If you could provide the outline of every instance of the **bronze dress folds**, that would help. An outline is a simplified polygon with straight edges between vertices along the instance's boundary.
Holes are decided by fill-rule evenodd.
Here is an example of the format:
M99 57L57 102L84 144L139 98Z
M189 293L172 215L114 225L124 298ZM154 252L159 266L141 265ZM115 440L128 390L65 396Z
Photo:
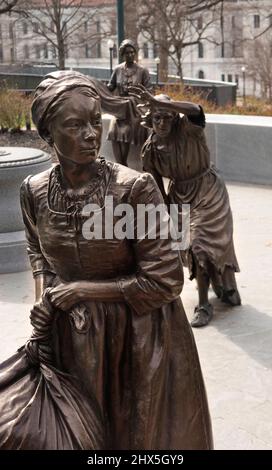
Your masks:
M150 172L160 184L158 178L165 177L171 180L167 203L177 204L181 208L182 204L190 204L190 245L185 254L184 260L190 270L190 279L195 278L195 261L213 277L211 278L224 287L221 275L227 266L232 268L235 272L240 271L234 250L233 237L233 220L227 190L224 182L218 171L210 161L210 156L204 132L205 122L205 116L202 108L199 116L184 116L178 119L170 137L167 146L157 146L156 134L152 133L143 148L142 153L144 170Z
M142 84L151 92L152 87L148 70L135 63L134 63L132 67L127 68L125 61L115 68L108 85L111 90L116 91L120 97L125 97L133 103L134 103L134 98L128 96L128 87L134 85ZM125 119L121 119L113 117L111 121L107 139L113 141L129 143L133 143L135 145L143 145L148 135L147 129L140 125L140 117L135 113L134 117L132 114Z
M186 318L179 295L183 282L182 266L177 252L171 250L171 241L167 239L149 239L145 237L139 240L119 239L85 239L82 234L82 226L86 220L81 212L83 205L91 203L98 205L103 216L105 211L105 196L112 196L113 206L121 203L130 203L135 208L137 204L161 204L162 198L152 177L104 160L100 158L100 171L85 193L79 196L65 191L62 186L59 165L45 172L27 179L23 184L21 192L22 207L28 243L28 251L34 275L43 272L52 272L62 281L88 280L93 281L116 279L123 294L123 302L85 302L74 307L69 311L56 314L54 340L55 359L57 367L77 377L85 391L95 395L106 423L107 437L105 449L212 449L212 438L207 400L194 339Z

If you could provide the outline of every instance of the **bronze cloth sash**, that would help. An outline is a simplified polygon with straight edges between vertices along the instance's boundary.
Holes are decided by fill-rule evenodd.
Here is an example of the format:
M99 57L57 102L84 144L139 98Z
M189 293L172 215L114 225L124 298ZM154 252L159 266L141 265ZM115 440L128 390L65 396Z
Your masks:
M178 185L186 184L194 182L204 177L204 176L210 172L210 170L214 168L213 166L210 166L201 173L194 177L189 179L173 179L171 183L177 187L178 187Z

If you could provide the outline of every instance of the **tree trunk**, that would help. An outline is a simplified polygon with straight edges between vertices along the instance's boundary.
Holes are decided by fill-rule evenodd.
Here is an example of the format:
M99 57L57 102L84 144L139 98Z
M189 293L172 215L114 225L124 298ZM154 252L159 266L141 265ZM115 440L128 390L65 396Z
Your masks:
M183 83L183 70L182 65L181 52L178 48L178 50L176 50L177 62L177 74L180 78L181 83Z
M58 56L59 68L60 70L64 70L65 68L65 46L61 32L58 36Z
M167 82L168 80L168 53L167 49L163 46L162 39L166 38L167 37L167 33L166 24L162 22L161 21L159 28L159 33L161 41L160 40L159 55L160 60L159 75L159 81L162 82Z
M58 57L59 69L61 70L65 70L65 56L64 49L59 49L58 52Z
M63 37L62 26L61 16L60 11L58 8L59 5L57 1L53 3L54 12L54 16L56 28L57 44L58 61L60 70L64 70L65 68L65 46Z
M159 56L160 60L159 71L159 81L162 82L166 83L168 80L168 56L167 52L163 49L160 48Z

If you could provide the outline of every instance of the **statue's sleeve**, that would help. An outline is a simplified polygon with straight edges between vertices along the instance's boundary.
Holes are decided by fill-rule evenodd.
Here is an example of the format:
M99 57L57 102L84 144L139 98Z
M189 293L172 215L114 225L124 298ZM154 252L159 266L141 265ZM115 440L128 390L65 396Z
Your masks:
M102 111L114 115L118 119L122 120L126 119L133 122L133 119L135 115L135 107L130 99L118 96L114 96L109 89L107 85L96 79L89 76L89 80L93 85L96 92L100 96Z
M125 300L139 315L147 313L160 307L172 301L178 297L183 287L183 271L180 254L175 248L175 244L169 234L169 216L161 195L159 190L153 178L150 174L144 173L138 177L133 185L128 203L132 205L134 212L134 239L132 243L132 247L134 251L135 261L137 267L136 274L119 279L118 284L123 294ZM145 216L144 209L148 203L149 206L149 217Z
M28 177L22 184L20 191L20 198L22 214L25 227L26 238L27 242L27 250L34 277L40 274L45 273L52 273L52 270L46 260L41 251L38 235L36 223L36 219L33 200L33 196L30 189L29 181L31 177Z
M206 125L206 120L203 108L199 105L200 109L200 113L197 115L187 115L188 122L192 124L200 127L204 129Z

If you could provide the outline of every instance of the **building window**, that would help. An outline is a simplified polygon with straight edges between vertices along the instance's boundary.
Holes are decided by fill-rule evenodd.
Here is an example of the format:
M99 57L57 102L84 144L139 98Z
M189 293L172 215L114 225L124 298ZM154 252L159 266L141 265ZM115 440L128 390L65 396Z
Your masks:
M236 22L235 16L232 16L231 19L231 23L232 29L234 29L236 25L235 20Z
M56 53L56 49L55 46L51 46L51 49L52 59L56 59L57 55Z
M85 21L84 26L84 32L87 33L88 31L88 23L89 22Z
M11 22L9 25L9 38L13 40L13 25Z
M99 19L96 23L96 32L99 33L101 32L101 24Z
M14 48L12 48L14 47L10 48L10 52L11 62L14 62L15 61L15 57Z
M202 30L203 26L203 20L202 16L199 16L197 19L197 28L198 30Z
M28 25L24 20L23 25L23 34L26 35L28 34Z
M228 74L227 78L228 76L228 80L226 81L231 82L232 82L232 74Z
M3 48L1 44L0 45L0 62L3 62Z
M149 57L149 50L148 43L144 43L143 46L143 56L145 59Z
M97 49L97 53L96 57L99 58L101 58L101 41L98 41L96 48Z
M44 44L43 47L43 54L45 59L48 59L48 48L47 44Z
M237 85L237 89L239 89L239 75L235 75L235 81Z
M24 46L24 57L25 59L29 59L29 47L26 43Z
M203 70L199 70L198 74L198 78L203 79L205 78L205 75Z
M88 58L101 58L101 42L99 41L95 44L91 45L85 44L85 57ZM116 47L115 45L116 54L117 56L117 52ZM114 47L113 50L114 52Z
M36 59L40 59L40 47L39 45L35 45L35 55Z
M38 33L39 29L39 27L38 23L34 22L36 23L33 23L33 31L34 33Z
M254 28L260 28L260 16L258 15L254 15Z
M236 45L235 41L232 41L232 45L230 46L232 46L232 50L231 51L232 55L231 55L234 59L236 56Z
M159 45L155 43L153 46L153 58L157 58L159 55Z
M221 74L221 81L225 81L225 74Z
M199 58L203 58L204 56L204 48L202 43L200 41L198 44L198 56Z
M90 57L90 51L89 53L90 48L89 48L88 44L85 44L85 57L88 58Z

